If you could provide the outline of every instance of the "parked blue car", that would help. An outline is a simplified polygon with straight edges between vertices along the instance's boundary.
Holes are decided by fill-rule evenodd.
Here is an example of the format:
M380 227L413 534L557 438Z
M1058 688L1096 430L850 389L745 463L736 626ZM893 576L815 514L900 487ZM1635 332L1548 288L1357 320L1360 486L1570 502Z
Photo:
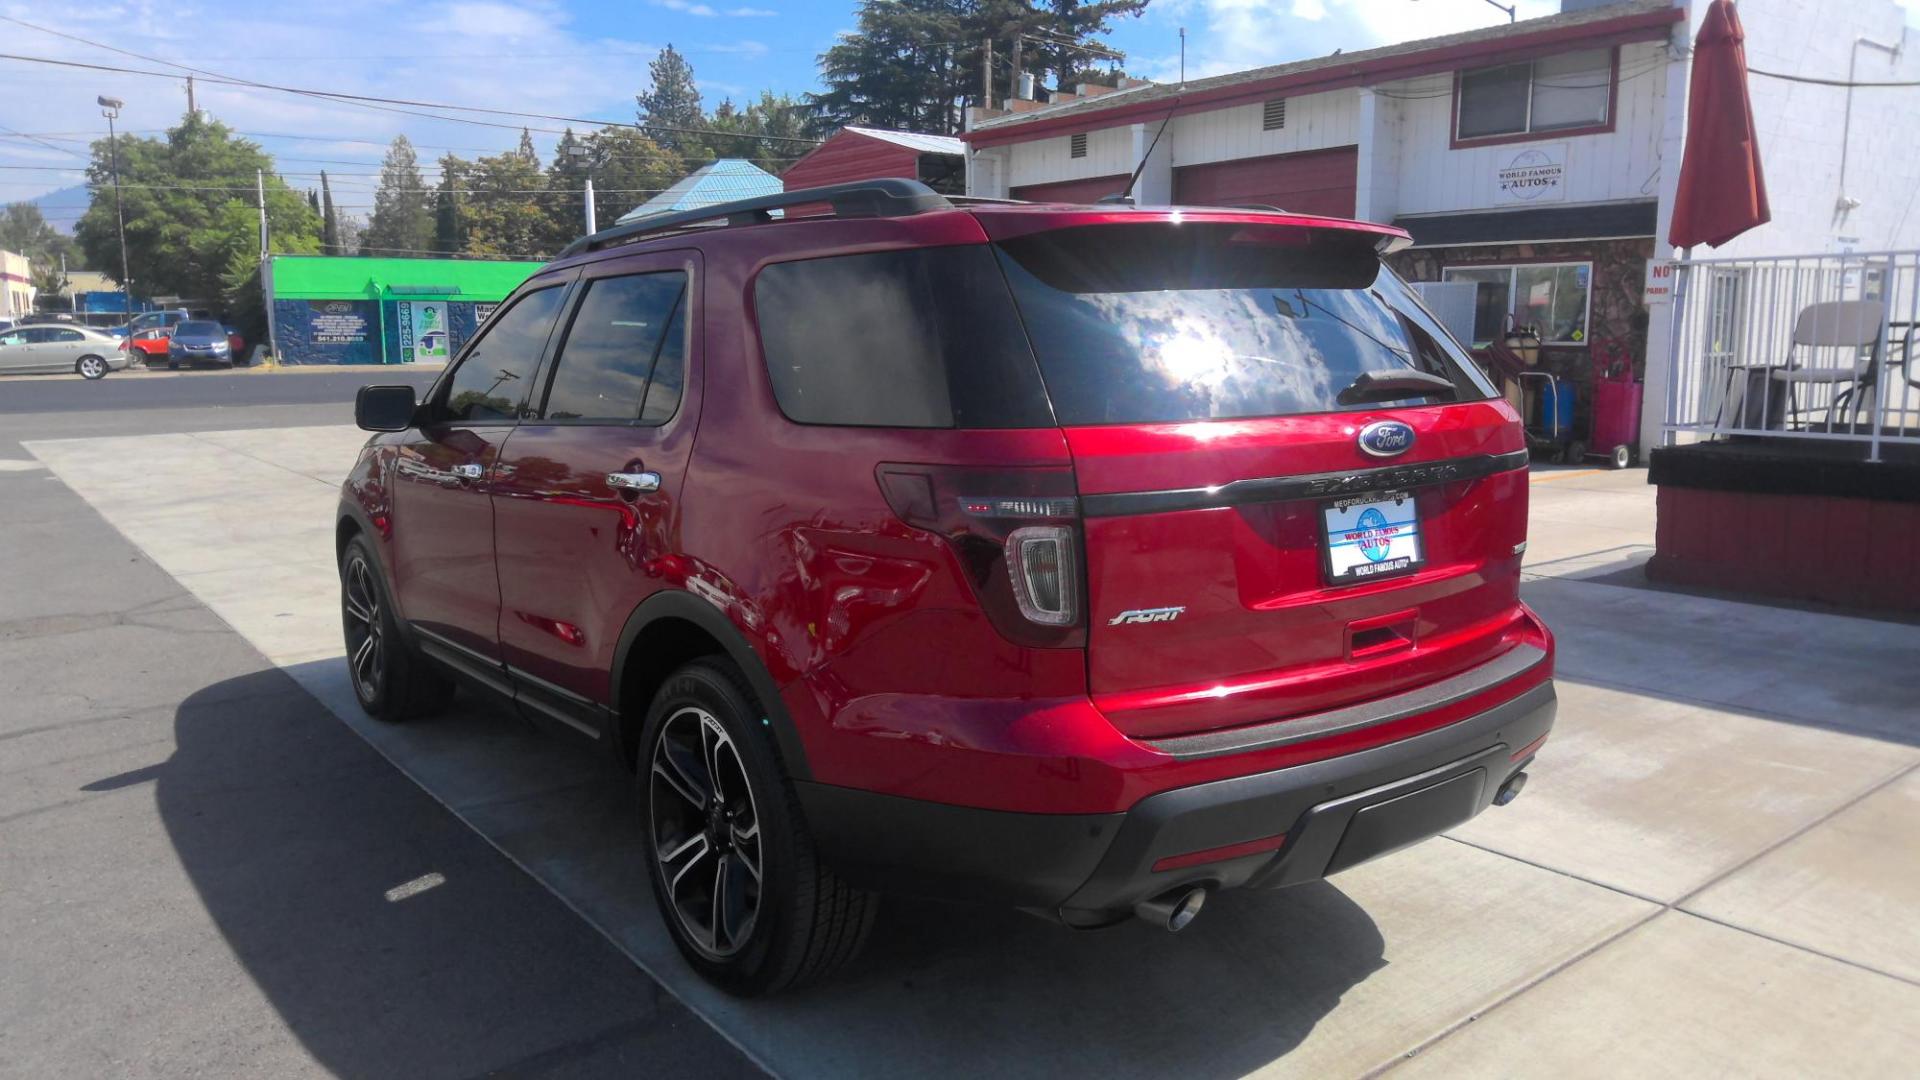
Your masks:
M188 320L178 324L173 331L169 344L167 364L169 370L178 370L181 365L218 364L230 367L234 365L234 355L226 328L218 322L207 320Z

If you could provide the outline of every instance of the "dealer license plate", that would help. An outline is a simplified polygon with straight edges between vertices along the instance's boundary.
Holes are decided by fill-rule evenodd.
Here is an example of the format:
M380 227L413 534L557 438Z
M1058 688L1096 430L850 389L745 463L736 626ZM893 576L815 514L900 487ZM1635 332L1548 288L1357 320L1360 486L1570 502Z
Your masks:
M1415 570L1424 562L1415 498L1408 492L1391 492L1329 503L1323 507L1324 565L1329 583L1348 584Z

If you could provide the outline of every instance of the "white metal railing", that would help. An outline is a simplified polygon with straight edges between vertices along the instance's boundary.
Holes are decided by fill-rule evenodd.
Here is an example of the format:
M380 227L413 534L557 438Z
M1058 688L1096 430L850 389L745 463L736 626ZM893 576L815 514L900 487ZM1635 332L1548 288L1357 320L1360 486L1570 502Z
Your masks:
M1920 346L1920 251L1900 251L1684 261L1675 264L1665 430L1699 437L1748 436L1788 440L1827 440L1865 444L1868 460L1879 460L1883 446L1898 443L1920 445L1920 358L1912 355Z

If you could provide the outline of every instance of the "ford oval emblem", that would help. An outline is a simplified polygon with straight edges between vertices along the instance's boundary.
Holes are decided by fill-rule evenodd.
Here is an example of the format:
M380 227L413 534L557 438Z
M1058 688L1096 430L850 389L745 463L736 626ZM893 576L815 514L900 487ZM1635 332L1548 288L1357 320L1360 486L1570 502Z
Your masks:
M1359 432L1358 443L1361 450L1367 454L1376 457L1390 457L1402 454L1413 447L1416 432L1408 425L1398 421L1379 421L1365 426Z

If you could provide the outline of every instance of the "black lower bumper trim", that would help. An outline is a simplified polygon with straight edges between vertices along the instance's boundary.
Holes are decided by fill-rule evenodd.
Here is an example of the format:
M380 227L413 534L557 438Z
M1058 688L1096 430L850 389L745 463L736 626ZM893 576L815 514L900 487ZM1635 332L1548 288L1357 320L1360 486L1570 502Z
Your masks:
M845 880L863 888L1060 911L1071 922L1090 923L1183 885L1280 887L1315 880L1460 824L1488 807L1501 787L1527 763L1512 756L1548 734L1557 704L1550 681L1469 719L1380 747L1292 767L1166 791L1142 800L1126 813L1079 815L1028 814L961 807L808 782L794 784L819 853ZM1152 869L1162 859L1243 844L1285 833L1280 849L1162 873Z

